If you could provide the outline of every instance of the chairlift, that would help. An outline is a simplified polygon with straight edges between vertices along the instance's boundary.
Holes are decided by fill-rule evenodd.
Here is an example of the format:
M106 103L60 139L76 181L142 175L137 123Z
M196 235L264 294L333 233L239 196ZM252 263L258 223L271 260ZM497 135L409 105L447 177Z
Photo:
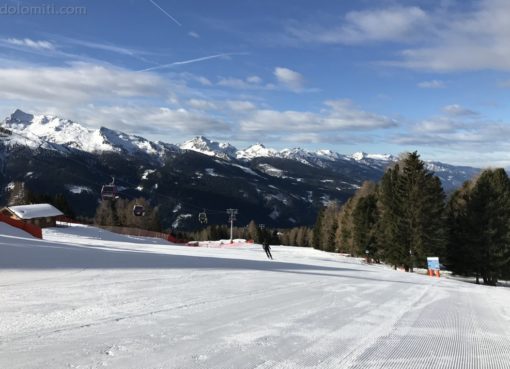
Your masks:
M101 196L102 200L112 200L117 198L117 187L114 182L115 180L113 176L112 178L112 182L109 184L103 185L101 191Z
M144 216L145 216L145 210L144 206L139 204L135 204L133 208L133 215L137 217Z
M203 212L199 213L198 218L200 223L203 224L207 224L208 221L206 211L205 213L205 209Z

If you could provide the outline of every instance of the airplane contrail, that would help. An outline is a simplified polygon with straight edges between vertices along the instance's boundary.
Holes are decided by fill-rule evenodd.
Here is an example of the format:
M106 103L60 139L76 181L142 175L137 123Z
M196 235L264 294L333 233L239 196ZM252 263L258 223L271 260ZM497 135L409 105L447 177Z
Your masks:
M201 57L182 61L178 61L166 64L155 66L144 69L138 71L140 72L150 71L154 70L166 68L178 65L184 65L207 60L219 58L234 55L245 55L248 53L220 53L222 54L218 54Z
M162 12L175 23L179 26L182 26L182 24L178 21L171 15L161 7L154 1L153 0L149 0L150 2Z

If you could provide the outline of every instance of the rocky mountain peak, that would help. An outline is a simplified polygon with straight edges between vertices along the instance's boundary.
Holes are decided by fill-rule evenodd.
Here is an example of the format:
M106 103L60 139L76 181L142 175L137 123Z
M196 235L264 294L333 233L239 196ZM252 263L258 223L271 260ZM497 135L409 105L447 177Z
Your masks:
M31 123L34 117L34 115L26 113L19 109L16 109L10 116L10 117L6 119L6 122L13 123L23 123L21 124Z

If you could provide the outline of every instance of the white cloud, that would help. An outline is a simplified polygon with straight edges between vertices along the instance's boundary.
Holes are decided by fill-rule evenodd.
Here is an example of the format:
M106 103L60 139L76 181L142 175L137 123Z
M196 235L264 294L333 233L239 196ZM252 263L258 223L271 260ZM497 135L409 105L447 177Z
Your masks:
M254 103L248 101L234 100L229 100L228 102L227 100L227 105L231 110L236 111L248 111L256 109L256 107Z
M448 105L444 107L443 106L443 111L447 114L451 116L458 117L472 117L480 115L477 112L467 108L461 106L457 104L451 104L453 105Z
M433 147L439 147L443 146L452 149L467 151L474 150L480 153L487 152L491 152L507 148L507 141L505 138L510 135L510 125L493 122L479 122L480 128L470 125L467 126L459 125L458 129L448 130L449 129L432 131L428 133L416 134L416 132L399 135L392 141L397 144L404 145L424 146L428 148Z
M318 89L304 89L304 79L301 74L288 68L280 67L276 67L273 72L277 83L265 83L261 77L253 75L244 78L228 77L219 77L217 83L218 87L219 86L242 90L283 90L297 92L316 92Z
M445 117L439 117L437 118L425 120L417 124L415 128L416 132L427 133L449 133L454 131L459 128L460 128L461 124L450 119Z
M7 42L6 43L17 46L27 47L32 49L43 50L54 50L55 46L50 41L38 40L40 41L30 39L28 38L21 39L15 38L9 38L3 41Z
M169 142L175 142L175 136L178 135L185 137L192 135L208 134L218 132L228 132L230 128L229 124L206 115L200 114L194 112L183 108L171 109L167 107L139 106L105 106L101 107L93 107L79 111L81 119L90 126L97 127L103 125L113 128L143 135L144 136L156 136L157 139ZM167 140L163 137L168 135Z
M427 20L427 15L423 10L417 7L394 7L396 8L362 11L354 11L347 14L345 18L347 24L343 27L342 31L344 42L349 43L356 43L368 41L389 41L400 40L408 38L410 33L414 31Z
M195 76L194 79L201 84L205 86L212 86L212 82L207 78L202 76Z
M265 132L269 133L277 131L282 133L287 132L298 132L303 133L360 130L372 130L390 128L397 126L397 122L393 119L364 111L359 109L350 100L332 100L324 102L327 108L320 113L305 111L281 111L266 109L256 110L248 114L241 120L240 127L242 131L257 132Z
M244 79L229 77L220 77L217 83L220 86L238 89L242 89L249 90L249 89L256 90L271 90L276 88L273 84L261 84L262 80L259 76L250 76Z
M473 110L461 106L457 104L447 105L442 109L443 115L418 122L408 126L407 130L399 132L395 137L391 138L391 142L400 145L412 146L428 150L443 149L450 151L450 155L454 155L458 157L455 161L473 165L477 165L484 160L483 158L488 153L504 150L507 150L508 144L507 139L510 134L510 124L486 119ZM459 157L458 152L469 154L479 153L479 157L470 163Z
M324 136L318 133L309 132L307 133L295 133L288 135L287 135L282 139L288 142L303 143L319 143L324 142Z
M197 32L191 31L189 32L188 33L189 36L197 39L201 37L200 36Z
M418 83L417 86L421 88L428 89L439 89L444 88L446 87L446 83L444 81L438 80L432 80L428 81L423 81Z
M297 143L302 144L331 144L336 145L340 144L345 145L359 145L363 143L372 143L372 138L365 135L361 136L357 135L358 136L343 133L339 134L331 134L323 135L325 134L315 133L310 132L308 133L292 133L281 138L282 141Z
M321 24L313 24L309 25L297 24L292 24L287 27L287 32L290 36L306 42L315 42L335 44L355 44L367 42L388 41L400 41L407 40L417 35L417 31L427 23L428 17L424 10L418 7L406 7L398 6L385 9L372 9L360 11L351 11L344 16L340 24L332 27L326 27Z
M150 73L138 73L124 69L84 63L77 63L64 67L29 67L17 68L13 67L0 69L0 98L27 101L33 100L53 102L77 102L92 101L99 98L128 97L155 95L165 88L165 82L159 77Z
M427 46L409 48L403 51L401 60L390 64L409 68L440 71L483 70L483 69L510 70L510 49L508 36L510 32L510 2L505 0L483 0L475 3L474 7L462 13L438 13L434 21L434 26L432 30L426 33L427 39Z
M358 108L351 100L345 99L338 100L329 100L324 103L331 108L331 116L336 122L344 127L350 127L356 129L367 129L388 128L397 126L397 122L393 119L365 111Z
M395 60L380 62L384 65L431 71L449 72L454 71L485 70L510 70L510 46L509 42L510 26L510 0L480 0L467 2L457 1L455 6L445 6L445 2L436 2L425 10L416 6L393 6L349 12L340 19L333 22L330 16L322 16L320 21L306 23L295 21L287 22L285 40L295 44L301 42L354 45L378 42L408 43L410 46L398 52L399 57ZM435 88L433 83L428 86L424 84L423 88Z
M242 79L229 77L221 77L218 82L218 85L221 86L235 88L242 89L246 89L252 87L249 83Z
M274 74L278 81L278 82L295 91L301 90L303 88L304 80L303 76L299 73L290 69L282 67L275 67Z
M246 81L250 83L258 84L262 83L262 79L259 76L253 75L246 78Z
M180 104L180 100L178 96L175 92L170 92L168 97L166 99L166 103L170 104L171 105L178 105Z
M216 104L210 101L201 99L191 99L187 101L188 105L196 109L205 110L212 110L217 109L217 108Z

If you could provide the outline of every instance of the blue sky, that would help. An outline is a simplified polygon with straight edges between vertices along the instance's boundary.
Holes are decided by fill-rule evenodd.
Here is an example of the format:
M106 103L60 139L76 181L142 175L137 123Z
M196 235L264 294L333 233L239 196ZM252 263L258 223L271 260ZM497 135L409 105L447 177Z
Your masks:
M0 6L0 114L5 117L18 107L28 112L58 115L92 127L104 126L162 141L177 143L199 134L244 147L259 141L276 148L300 146L309 149L329 148L342 153L360 151L398 154L403 151L418 150L425 159L478 166L509 166L510 110L507 103L510 87L510 4L507 0L379 1L170 1L159 0L103 1L3 1Z

